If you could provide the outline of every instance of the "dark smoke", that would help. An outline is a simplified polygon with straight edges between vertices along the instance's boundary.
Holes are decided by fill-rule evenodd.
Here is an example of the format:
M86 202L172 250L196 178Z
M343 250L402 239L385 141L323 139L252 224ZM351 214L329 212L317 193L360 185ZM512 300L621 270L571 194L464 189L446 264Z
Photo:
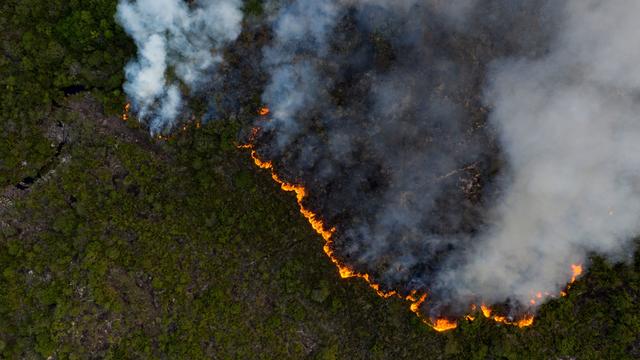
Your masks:
M272 111L268 121L260 121L261 131L256 143L261 158L272 160L278 172L290 182L304 184L310 194L305 204L336 228L334 251L341 261L362 273L367 273L385 287L405 294L412 290L427 291L432 313L461 313L471 302L508 303L514 309L523 307L536 291L557 295L571 277L570 263L584 263L590 251L621 257L639 230L640 190L638 183L640 126L638 101L640 41L637 22L640 4L631 0L495 0L477 1L401 0L298 0L268 3L273 38L263 51L262 68L269 77L261 99Z

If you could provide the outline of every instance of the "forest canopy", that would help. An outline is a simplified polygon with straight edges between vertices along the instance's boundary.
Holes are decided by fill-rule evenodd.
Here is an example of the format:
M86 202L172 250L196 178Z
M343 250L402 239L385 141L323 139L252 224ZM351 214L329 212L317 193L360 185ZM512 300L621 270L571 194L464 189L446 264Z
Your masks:
M402 299L381 299L360 279L342 280L330 260L323 254L322 241L299 211L293 194L281 191L268 172L255 167L248 152L238 148L241 133L248 131L246 118L231 116L177 130L167 139L150 138L148 128L133 119L124 122L120 116L127 101L123 93L124 65L136 55L135 45L115 20L117 0L4 0L0 6L0 132L0 358L13 359L267 358L354 359L422 358L435 359L569 359L640 358L640 253L633 262L612 263L592 254L588 272L574 283L565 297L557 297L542 306L531 327L520 329L481 318L462 322L453 332L437 333L417 319ZM247 0L244 7L247 16L264 17L261 0ZM245 113L256 113L260 96L244 99ZM254 38L241 34L239 41L264 41L268 33ZM243 54L231 51L226 56L233 61L243 61Z

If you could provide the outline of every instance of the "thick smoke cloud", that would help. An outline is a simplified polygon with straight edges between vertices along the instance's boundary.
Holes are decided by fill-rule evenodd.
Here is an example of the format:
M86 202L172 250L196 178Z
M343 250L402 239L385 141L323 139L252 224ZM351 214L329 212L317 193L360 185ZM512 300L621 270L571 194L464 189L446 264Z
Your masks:
M640 230L640 144L640 70L636 69L640 61L640 3L633 0L396 0L295 0L267 2L266 7L272 38L262 51L262 68L268 78L261 99L271 110L269 117L254 124L262 129L254 142L260 157L273 163L281 178L306 186L305 207L320 215L335 231L332 247L340 261L361 273L366 273L384 288L407 294L411 291L427 292L431 315L463 313L470 303L507 304L516 312L527 306L534 293L558 294L571 277L571 263L586 263L588 253L595 252L621 259ZM198 1L189 6L181 0L141 1L120 3L117 17L138 44L139 58L127 66L126 90L155 132L170 127L180 109L184 87L195 90L214 79L209 75L221 59L220 48L240 35L240 0Z
M566 2L563 8L563 24L549 54L539 59L508 59L494 63L486 93L486 101L492 108L491 121L498 131L501 144L506 153L510 174L508 185L493 212L489 228L461 266L455 266L449 281L460 284L461 291L485 294L495 300L514 295L523 301L532 289L554 292L568 279L567 262L584 262L586 252L593 251L609 255L621 255L632 238L640 233L640 144L640 103L638 98L640 87L640 36L637 18L640 13L640 2L624 0L592 1L575 0Z
M236 39L241 30L242 0L213 0L199 1L193 6L182 0L121 0L118 6L116 18L134 40L139 50L138 59L128 64L125 70L127 80L124 89L133 102L140 119L148 121L152 133L162 132L171 128L175 122L182 105L182 88L196 92L202 85L212 81L211 73L222 60L220 51L225 44Z
M341 260L391 289L429 291L434 311L458 311L470 302L507 303L526 306L535 292L558 294L571 277L570 263L584 263L589 252L617 255L624 253L638 229L640 209L636 148L640 127L637 97L640 38L635 20L640 13L640 5L632 1L461 1L457 2L356 0L311 2L299 0L281 9L274 23L274 45L265 50L265 67L272 77L262 99L275 110L260 142L262 155L273 160L292 180L306 184L310 193L309 205L338 229L334 246Z

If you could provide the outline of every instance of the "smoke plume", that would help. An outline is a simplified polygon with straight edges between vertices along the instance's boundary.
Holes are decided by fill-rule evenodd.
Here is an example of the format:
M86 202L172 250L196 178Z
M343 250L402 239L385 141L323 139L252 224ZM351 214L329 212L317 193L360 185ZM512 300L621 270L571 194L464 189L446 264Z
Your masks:
M132 101L140 119L149 121L150 130L155 133L168 130L174 125L182 105L182 88L195 91L205 84L213 81L212 73L218 64L222 62L221 50L224 45L236 39L240 32L242 17L242 0L211 0L199 1L192 5L182 0L121 0L117 8L116 18L133 39L139 50L138 59L129 63L125 69L127 81L124 86L125 91Z
M261 129L254 140L259 158L270 161L284 180L305 186L304 206L320 216L335 231L331 245L334 256L358 273L366 274L383 288L401 293L428 292L428 315L463 314L471 303L506 304L515 312L528 308L535 293L556 296L572 277L571 263L585 264L591 251L622 260L640 229L640 142L640 92L640 24L640 3L633 0L466 0L452 1L430 0L294 0L268 3L266 20L272 29L272 40L263 48L262 67L268 79L261 97L272 113L254 124ZM121 4L118 16L139 45L140 59L127 67L127 91L144 114L151 112L156 125L170 123L180 105L180 92L174 80L167 80L167 68L173 68L180 82L192 88L219 58L208 51L238 36L240 17L236 1L209 2L196 12L179 1L165 0L163 8L148 0ZM154 12L173 5L177 13ZM206 35L192 29L207 27Z
M584 263L590 251L611 255L624 253L638 229L640 199L635 140L639 138L636 61L640 59L636 19L640 6L632 1L568 1L561 4L549 1L325 1L312 6L301 0L282 8L274 23L275 43L265 50L265 66L272 76L262 100L274 110L259 150L287 173L291 181L304 183L310 191L310 205L339 230L333 245L341 260L390 289L428 291L434 311L457 311L472 302L527 304L535 293L558 294L571 277L571 263Z
M560 8L562 23L548 53L537 59L515 58L496 61L492 66L483 99L492 108L490 120L498 132L501 146L505 152L509 169L509 177L499 201L492 210L488 227L477 243L458 265L453 265L442 281L457 283L458 293L483 293L493 301L513 295L522 302L532 289L554 292L567 280L567 263L584 262L586 253L592 251L608 255L623 255L632 238L640 232L640 166L639 147L640 131L639 110L640 71L636 63L640 58L640 28L636 20L640 12L640 2L624 0L592 1L574 0L565 2Z

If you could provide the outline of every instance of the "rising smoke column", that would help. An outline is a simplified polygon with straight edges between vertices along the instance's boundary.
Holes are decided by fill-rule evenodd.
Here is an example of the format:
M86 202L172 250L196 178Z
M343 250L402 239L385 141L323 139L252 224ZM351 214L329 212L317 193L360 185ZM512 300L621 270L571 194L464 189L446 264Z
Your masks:
M182 105L182 90L196 91L202 86L213 81L212 73L222 61L221 50L224 45L236 39L240 32L242 17L242 0L208 0L198 1L191 5L182 0L122 0L118 4L116 18L135 42L138 48L138 58L127 65L125 71L127 81L124 86L124 90L132 101L140 119L149 122L151 133L156 133L169 130L174 124Z
M429 294L426 304L414 303L418 310L432 317L464 314L472 303L509 304L515 317L536 293L556 295L571 278L571 263L584 263L590 251L621 259L640 229L639 141L640 31L640 4L632 0L464 0L452 1L430 0L276 0L266 3L274 39L264 48L262 66L269 78L261 98L272 113L255 124L260 130L252 140L257 156L278 173L278 180L305 190L304 207L321 217L332 232L331 251L343 264L402 296L416 292ZM181 107L183 91L210 85L222 46L236 38L240 31L240 0L196 1L190 5L180 0L120 2L117 18L138 44L139 58L127 66L126 91L155 133L171 127Z
M273 160L291 180L307 185L309 204L337 229L334 250L343 262L371 276L389 288L407 293L413 289L430 293L432 312L462 311L472 302L527 304L535 292L557 294L571 278L570 263L583 263L591 250L607 255L622 255L638 231L639 200L636 143L640 138L637 100L640 33L634 20L640 15L640 5L632 1L466 1L445 3L437 1L323 1L311 6L302 0L283 7L274 19L275 45L265 50L265 67L272 75L262 99L275 110L269 123L260 124L267 135L257 141L262 156Z

